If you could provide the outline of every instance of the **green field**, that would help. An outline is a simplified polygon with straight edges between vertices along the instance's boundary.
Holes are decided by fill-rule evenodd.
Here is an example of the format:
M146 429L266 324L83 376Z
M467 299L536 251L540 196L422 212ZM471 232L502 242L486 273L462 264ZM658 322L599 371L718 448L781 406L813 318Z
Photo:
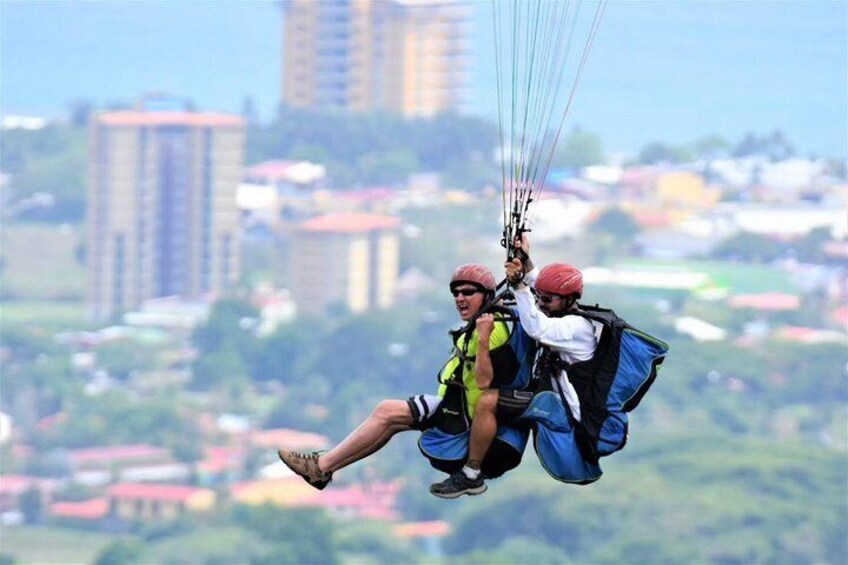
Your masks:
M2 260L2 282L0 288L5 299L35 300L80 300L84 297L85 281L85 269L78 256L83 234L81 225L66 225L6 223L0 231L0 256Z
M736 262L703 260L669 261L627 260L622 266L686 269L687 271L706 273L717 286L726 286L734 294L759 293L773 292L795 294L799 292L797 286L792 282L790 274L773 266L767 265L745 264Z
M66 329L80 329L86 326L85 306L82 302L22 300L0 302L0 324L7 325L33 325L57 330Z
M102 550L117 538L108 534L75 529L63 529L52 527L14 526L3 526L0 532L0 553L13 557L19 564L80 564L93 563Z

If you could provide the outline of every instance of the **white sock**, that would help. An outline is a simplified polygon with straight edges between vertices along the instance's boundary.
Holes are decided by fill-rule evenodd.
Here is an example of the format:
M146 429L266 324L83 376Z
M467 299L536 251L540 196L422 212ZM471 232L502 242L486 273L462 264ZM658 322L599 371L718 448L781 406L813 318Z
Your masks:
M480 469L474 469L467 466L463 466L462 470L466 477L472 480L476 480L480 474Z

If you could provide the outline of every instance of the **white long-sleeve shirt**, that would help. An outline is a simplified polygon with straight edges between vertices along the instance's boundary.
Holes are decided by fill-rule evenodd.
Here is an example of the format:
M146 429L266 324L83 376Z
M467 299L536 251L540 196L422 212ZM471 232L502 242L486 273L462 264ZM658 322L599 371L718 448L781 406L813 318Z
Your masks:
M568 315L558 318L549 317L539 310L529 287L525 286L515 291L516 305L522 328L535 341L559 353L560 358L568 364L591 359L597 347L602 326L580 316ZM563 394L575 419L580 420L581 416L579 400L575 390L568 377L567 372L563 369L555 382ZM525 276L525 283L534 288L539 271L536 267Z

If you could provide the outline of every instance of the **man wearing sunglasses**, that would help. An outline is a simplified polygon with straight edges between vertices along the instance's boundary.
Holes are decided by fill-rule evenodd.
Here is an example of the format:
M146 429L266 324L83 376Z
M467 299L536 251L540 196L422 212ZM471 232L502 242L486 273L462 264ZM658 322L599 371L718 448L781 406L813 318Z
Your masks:
M522 328L539 346L533 368L534 380L549 378L562 394L574 419L580 421L580 403L576 392L568 377L565 367L576 362L591 359L597 347L598 339L595 326L585 318L574 314L583 291L582 273L575 267L562 263L551 264L540 270L534 268L529 256L529 242L525 234L520 243L525 258L524 262L517 258L505 264L507 278L514 289L516 307ZM497 433L498 424L512 423L520 419L532 401L534 394L532 385L530 390L494 389L485 390L478 401L471 429L468 462L463 471L464 476L453 476L445 481L431 485L430 493L442 498L454 498L463 494L474 494L480 480L479 462L483 460Z
M496 281L490 269L481 264L466 264L457 268L452 275L449 287L460 319L466 323L474 321L474 330L469 333L463 332L456 340L453 353L440 372L439 379L441 384L437 395L418 395L405 400L394 399L381 401L368 418L339 444L325 453L301 453L282 448L278 450L278 456L293 471L318 490L323 489L332 479L333 473L378 451L397 433L410 430L424 431L433 425L435 415L446 393L446 383L453 377L460 380L465 391L469 415L473 416L475 407L481 394L492 382L495 372L489 352L509 342L510 332L505 323L490 314L478 315L482 307L495 295ZM487 487L480 478L471 488L483 493Z

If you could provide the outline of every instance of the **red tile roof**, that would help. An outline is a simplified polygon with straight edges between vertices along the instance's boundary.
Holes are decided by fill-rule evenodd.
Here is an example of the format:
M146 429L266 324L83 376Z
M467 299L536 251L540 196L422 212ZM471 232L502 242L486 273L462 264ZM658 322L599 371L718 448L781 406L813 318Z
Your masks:
M243 462L244 453L242 449L238 448L228 447L209 446L204 448L204 452L205 458L198 463L198 470L209 473L218 473L239 468Z
M100 462L131 461L155 459L166 459L170 458L170 450L164 448L143 444L107 446L70 450L69 455L73 464L80 464L94 462Z
M370 497L358 486L350 486L352 487L327 489L321 492L314 502L316 505L324 507L342 508L346 507L350 508L367 507L371 502Z
M249 178L259 178L270 181L277 180L283 180L287 178L289 169L293 166L297 164L297 161L277 160L267 160L248 167L245 171L245 176Z
M848 336L843 332L806 327L792 326L784 326L775 330L774 335L776 338L803 344L834 343L848 343Z
M329 439L325 436L319 434L290 429L279 428L277 429L261 430L251 433L249 440L255 446L269 449L283 447L296 450L309 449L320 449L329 446Z
M36 488L43 491L51 491L56 489L58 482L54 479L47 479L39 477L24 475L7 474L5 475L0 475L0 495L18 496L29 490Z
M773 311L786 311L797 310L800 306L800 297L795 295L776 293L764 293L760 294L755 294L739 295L731 297L729 302L731 307L736 308L749 308L758 310Z
M62 412L57 412L39 420L36 425L40 431L47 431L55 427L60 426L66 423L68 419L67 413Z
M111 498L136 499L153 499L158 500L184 502L195 495L209 491L207 489L181 485L148 484L142 483L119 483L108 488L107 495Z
M97 498L84 501L76 502L59 502L53 503L50 507L50 514L55 517L69 518L85 520L98 520L103 518L108 514L109 508L109 504L107 498Z
M96 120L98 124L113 126L192 126L200 127L217 126L245 126L245 120L239 116L219 113L158 111L159 112L125 111L98 114Z
M639 209L632 212L632 218L637 225L644 228L655 228L664 227L669 225L673 222L668 213L661 211Z
M831 315L833 320L835 320L844 329L848 328L848 306L841 306L833 311Z
M295 502L292 506L314 506L338 510L348 510L361 517L389 520L394 520L399 517L395 509L397 494L402 484L398 481L388 483L375 483L367 485L354 485L347 487L330 487L318 493L314 496Z
M831 257L844 259L848 257L848 242L844 241L828 241L824 243L823 247L825 254Z
M451 530L450 524L441 520L431 521L413 522L400 524L393 526L393 532L396 537L407 538L443 537L449 534Z
M34 477L19 475L0 475L0 494L5 495L19 495L37 485L37 479Z
M343 191L336 194L337 198L353 202L362 202L381 201L390 199L395 193L395 192L387 188L373 188L369 189L350 191Z
M300 226L302 230L310 232L343 233L364 233L373 231L395 229L402 223L399 218L374 214L356 213L336 213L317 217L305 222Z

